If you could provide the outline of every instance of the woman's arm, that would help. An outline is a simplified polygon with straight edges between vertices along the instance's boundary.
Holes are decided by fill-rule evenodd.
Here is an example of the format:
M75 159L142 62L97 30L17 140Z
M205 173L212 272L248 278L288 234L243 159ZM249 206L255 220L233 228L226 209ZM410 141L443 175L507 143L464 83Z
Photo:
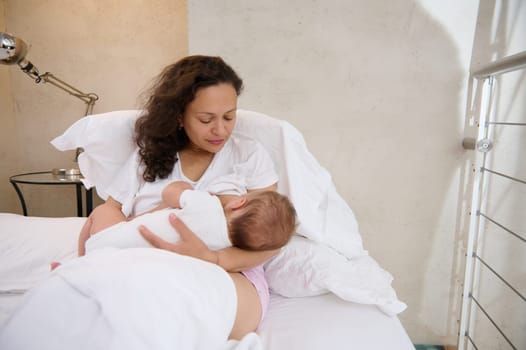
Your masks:
M229 247L215 252L217 256L217 260L216 264L220 266L228 272L241 272L255 267L263 263L272 257L279 253L280 249L264 251L249 251L240 249L236 247Z
M147 228L143 226L139 227L139 231L144 238L155 247L184 255L190 256L216 264L220 266L227 271L232 272L237 272L246 270L252 268L261 264L279 252L279 250L275 250L252 252L239 249L234 247L230 247L217 251L213 251L208 248L201 239L194 234L176 215L170 213L169 218L170 223L179 234L180 238L178 242L174 243L169 243L153 233Z

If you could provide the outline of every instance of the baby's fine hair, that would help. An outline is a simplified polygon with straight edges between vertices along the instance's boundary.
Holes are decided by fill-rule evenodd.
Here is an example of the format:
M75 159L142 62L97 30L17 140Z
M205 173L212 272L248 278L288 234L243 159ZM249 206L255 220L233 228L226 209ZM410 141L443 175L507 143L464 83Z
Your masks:
M158 77L151 89L149 97L144 107L145 113L137 121L135 125L135 141L139 148L139 154L145 167L143 177L145 181L152 182L159 178L164 179L172 172L174 165L177 160L176 154L188 144L189 140L185 130L181 126L183 115L189 103L193 101L199 89L221 84L229 84L235 89L237 96L241 93L243 86L243 81L229 65L224 62L222 58L210 56L195 55L186 57L165 68Z
M249 194L247 204L241 209L244 213L232 219L229 224L229 231L230 239L233 245L241 249L256 251L269 250L281 248L288 243L294 232L296 227L296 211L290 200L285 196L273 191L257 191Z

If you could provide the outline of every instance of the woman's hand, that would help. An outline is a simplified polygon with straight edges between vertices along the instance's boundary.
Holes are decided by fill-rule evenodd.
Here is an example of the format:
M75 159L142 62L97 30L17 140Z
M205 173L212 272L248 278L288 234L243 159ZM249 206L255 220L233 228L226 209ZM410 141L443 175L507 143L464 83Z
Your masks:
M257 266L279 253L280 249L265 251L248 251L233 247L228 247L217 251L213 251L208 248L203 241L190 230L183 221L174 214L170 214L169 219L170 223L179 234L180 238L178 242L174 243L167 242L152 232L144 226L139 226L139 231L144 238L153 246L157 248L196 258L216 264L220 266L228 272L238 272L247 270Z
M179 241L175 243L171 243L164 240L152 232L146 227L142 225L139 227L139 231L144 238L153 246L157 248L196 258L216 264L218 264L218 256L217 252L210 250L201 239L192 232L181 219L173 213L169 215L169 222L180 235Z

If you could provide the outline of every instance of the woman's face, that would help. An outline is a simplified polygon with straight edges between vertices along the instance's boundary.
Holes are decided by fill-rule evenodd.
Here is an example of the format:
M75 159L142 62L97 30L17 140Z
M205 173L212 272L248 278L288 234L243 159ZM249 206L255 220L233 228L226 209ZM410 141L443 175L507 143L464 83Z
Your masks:
M215 85L199 89L196 93L194 100L187 105L182 121L182 125L190 141L189 147L195 150L216 153L221 150L224 145L229 138L235 125L236 120L237 98L236 92L232 85L225 83Z

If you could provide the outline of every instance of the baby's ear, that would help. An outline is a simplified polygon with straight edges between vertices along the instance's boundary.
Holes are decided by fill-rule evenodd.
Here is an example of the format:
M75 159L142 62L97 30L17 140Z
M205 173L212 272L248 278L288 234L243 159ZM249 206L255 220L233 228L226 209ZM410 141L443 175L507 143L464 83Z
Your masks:
M237 198L232 200L228 203L228 207L233 210L236 210L241 208L244 207L247 202L247 198L245 197L239 197Z

